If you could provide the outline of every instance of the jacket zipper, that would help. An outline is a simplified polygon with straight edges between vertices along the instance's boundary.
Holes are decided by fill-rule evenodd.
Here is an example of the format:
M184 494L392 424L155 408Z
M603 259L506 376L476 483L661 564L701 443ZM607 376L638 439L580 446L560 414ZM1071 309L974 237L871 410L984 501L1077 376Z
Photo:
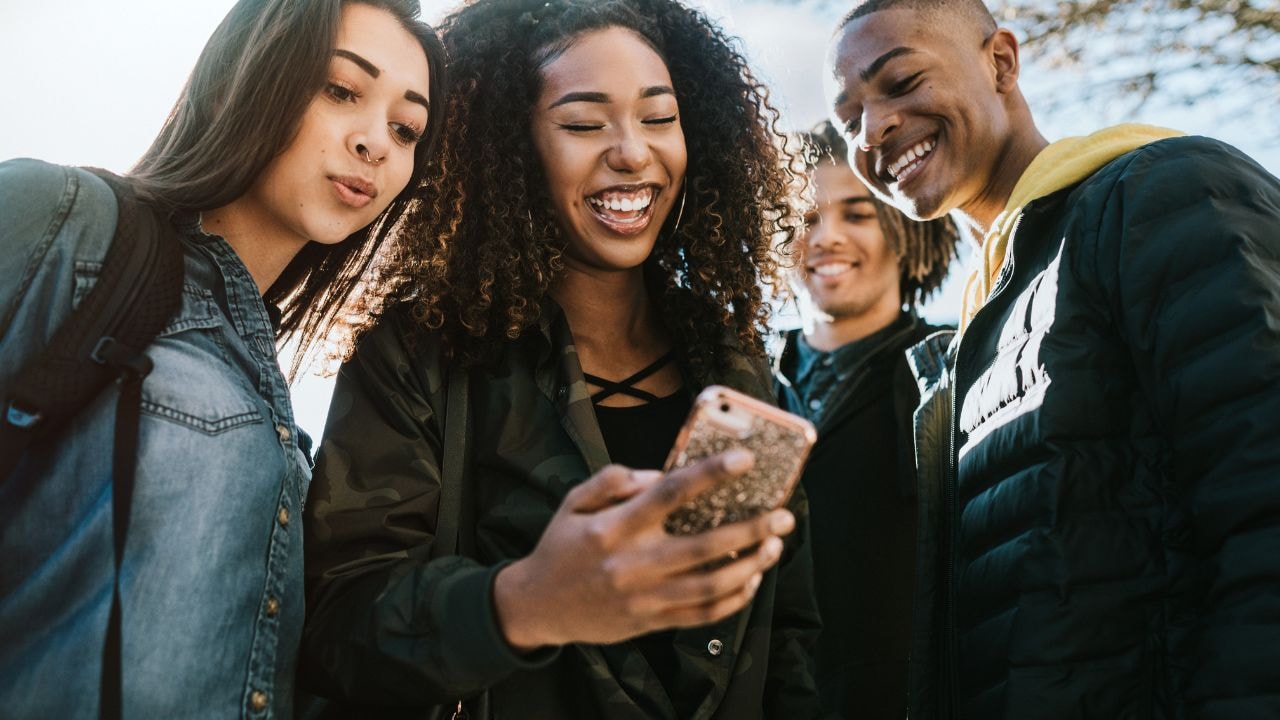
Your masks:
M956 445L959 421L957 413L961 352L964 336L962 332L956 339L955 364L952 373L949 453L947 459L948 466L943 489L943 587L942 698L945 711L940 714L943 719L960 717L958 677L959 660L955 600L955 561L959 522L957 502L958 464ZM1016 220L1011 230L1006 252L1008 269L1005 275L1006 281L994 289L984 304L986 308L1011 284L1014 268L1013 246L1017 231L1030 206L1028 205ZM968 330L972 330L981 308L970 321Z

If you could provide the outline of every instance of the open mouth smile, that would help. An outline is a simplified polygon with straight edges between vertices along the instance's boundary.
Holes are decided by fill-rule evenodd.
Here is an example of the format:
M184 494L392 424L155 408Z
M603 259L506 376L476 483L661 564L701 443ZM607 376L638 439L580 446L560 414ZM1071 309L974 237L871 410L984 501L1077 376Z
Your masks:
M852 260L831 258L820 260L805 267L810 276L827 280L834 280L860 267L862 263Z
M652 219L655 202L662 190L655 185L627 185L611 187L586 197L587 205L598 220L613 232L623 235L632 235L642 232L649 224Z
M936 147L936 138L932 137L918 142L907 148L899 154L892 161L888 162L881 174L881 179L889 184L896 183L900 185L906 182L918 172Z

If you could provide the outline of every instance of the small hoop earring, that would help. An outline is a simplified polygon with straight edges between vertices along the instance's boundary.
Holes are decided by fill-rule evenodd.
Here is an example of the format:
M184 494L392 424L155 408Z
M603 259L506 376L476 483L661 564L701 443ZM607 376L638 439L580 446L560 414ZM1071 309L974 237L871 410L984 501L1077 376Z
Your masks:
M680 225L685 207L687 195L687 187L682 182L682 192L676 220L672 228L672 234L674 234L678 229Z

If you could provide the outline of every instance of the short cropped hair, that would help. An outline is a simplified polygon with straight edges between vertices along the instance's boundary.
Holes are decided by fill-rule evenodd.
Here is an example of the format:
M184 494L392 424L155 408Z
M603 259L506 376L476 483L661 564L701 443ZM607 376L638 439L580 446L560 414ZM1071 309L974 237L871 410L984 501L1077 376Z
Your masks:
M899 8L908 9L928 15L946 15L953 18L958 17L966 21L979 30L984 38L992 34L997 28L997 23L982 0L855 0L853 8L844 15L837 27L837 33L844 29L847 25L857 19L878 11Z

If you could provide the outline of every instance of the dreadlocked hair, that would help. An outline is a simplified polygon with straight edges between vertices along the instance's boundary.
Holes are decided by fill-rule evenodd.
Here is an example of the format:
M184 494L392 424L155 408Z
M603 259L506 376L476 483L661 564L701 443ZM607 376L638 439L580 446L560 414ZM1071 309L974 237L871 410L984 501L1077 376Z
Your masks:
M537 323L544 298L562 270L566 244L531 137L530 112L540 92L540 71L584 33L616 26L633 31L652 47L668 66L679 106L688 159L682 212L672 211L669 216L643 269L652 300L692 372L702 378L728 359L717 328L731 328L742 350L760 352L769 312L761 284L781 285L771 242L787 246L803 222L789 194L798 166L784 146L786 137L764 86L754 78L733 41L702 14L673 0L478 0L452 13L439 27L448 54L451 82L441 151L420 192L422 202L401 226L402 242L379 265L379 284L387 301L407 302L417 328L441 338L444 352L466 364L484 363Z
M899 263L901 300L903 304L914 306L925 301L937 291L946 276L952 260L956 257L959 234L956 224L949 216L927 221L915 221L873 194L872 200L880 227ZM801 136L806 166L811 170L822 162L843 165L847 163L847 145L830 121L823 121Z

